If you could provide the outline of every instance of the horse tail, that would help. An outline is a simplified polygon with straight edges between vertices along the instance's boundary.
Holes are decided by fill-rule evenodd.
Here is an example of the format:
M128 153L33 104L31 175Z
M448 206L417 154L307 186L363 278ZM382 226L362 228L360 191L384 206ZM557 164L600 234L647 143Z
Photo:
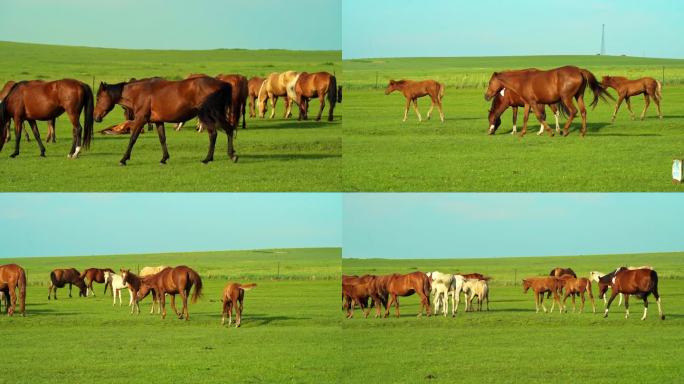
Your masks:
M662 100L662 84L660 81L656 80L657 87L656 88L656 92L655 94L658 101Z
M252 283L248 284L240 285L240 288L244 290L250 290L257 286L257 284L255 283Z
M329 103L333 106L337 103L338 97L338 90L337 85L336 76L332 75L330 77L330 83L329 83L327 95Z
M199 298L201 298L202 294L202 290L203 286L201 278L198 273L191 269L188 273L190 280L192 283L194 287L194 291L192 295L192 303L196 303Z
M19 293L20 307L20 311L24 316L25 312L26 289L27 283L27 278L25 270L23 268L19 268L19 277L18 281Z
M241 103L242 125L242 129L246 129L246 112L247 96L249 92L248 88L248 84L246 81L241 83L242 88L241 91L241 97L240 99Z
M56 275L54 271L51 271L50 275L50 279L53 286L57 286L58 282Z
M656 271L651 269L650 274L651 281L650 283L649 290L655 293L654 297L655 295L659 296L658 291L658 276Z
M7 132L7 128L10 118L6 103L4 100L0 100L0 152L4 145Z
M605 102L607 102L606 96L611 99L615 99L607 91L604 87L596 78L591 72L585 69L579 69L586 83L593 92L594 98L590 104L593 110L599 102L599 98Z
M338 103L342 103L342 94L343 96L342 86L338 86L337 89L337 101Z
M438 98L441 103L441 101L444 95L445 88L444 84L440 83L438 83L439 88L438 91Z
M94 122L94 109L93 94L92 90L90 86L82 82L82 87L85 94L84 107L84 124L83 137L82 139L84 148L87 149L89 148L93 136Z
M555 105L563 118L567 119L568 115L569 117L570 112L568 108L563 102L560 102Z
M232 135L235 127L233 119L228 119L227 116L229 112L232 108L232 93L233 89L229 83L222 83L219 89L205 98L205 99L201 105L198 115L200 121L204 124L210 124L215 125L217 124L225 129L227 134ZM232 116L233 111L230 112Z

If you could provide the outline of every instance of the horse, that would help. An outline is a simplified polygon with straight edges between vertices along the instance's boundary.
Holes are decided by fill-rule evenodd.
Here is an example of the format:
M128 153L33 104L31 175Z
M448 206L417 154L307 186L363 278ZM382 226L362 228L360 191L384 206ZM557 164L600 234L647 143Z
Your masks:
M605 309L604 318L608 316L609 307L619 292L625 294L625 318L629 318L629 295L635 295L643 300L644 304L644 311L641 320L645 320L647 316L648 304L648 296L652 293L656 300L658 306L658 310L661 320L665 320L665 316L662 310L660 296L658 292L658 276L656 271L652 269L641 269L631 270L624 268L620 268L616 273L612 280L613 285L612 292Z
M0 265L0 294L2 295L5 306L5 310L8 316L12 316L16 309L17 298L19 301L19 310L24 317L25 315L26 283L26 273L23 268L16 264L8 264L4 265ZM18 297L16 291L18 287L19 292Z
M484 276L483 274L477 273L470 273L466 274L458 274L461 276L465 279L472 279L483 280L487 281L491 280L491 277Z
M508 107L512 107L512 119L513 125L511 135L515 135L517 132L517 120L518 108L526 106L524 100L516 93L513 91L503 89L493 97L491 106L488 117L490 126L489 127L488 134L493 135L501 124L501 119L500 117ZM554 113L556 129L556 133L560 133L558 104L550 104L549 106ZM541 135L545 128L541 125L537 135Z
M482 304L486 299L487 303L487 311L489 311L489 295L488 297L489 289L487 280L477 279L465 279L463 283L463 290L465 298L465 303L466 307L465 311L473 311L472 302L475 296L479 297L478 298L478 311L482 311Z
M338 90L336 77L328 72L320 72L312 73L302 72L297 77L297 79L293 85L293 89L289 91L290 97L299 107L299 116L298 120L308 120L308 103L311 98L318 97L320 104L320 108L315 121L320 121L325 105L325 98L327 97L329 103L328 116L328 121L333 121L333 111L337 102Z
M243 308L244 291L252 289L257 286L255 283L247 284L233 283L229 283L224 287L222 298L223 303L222 312L222 318L221 325L225 324L226 315L228 315L229 321L228 326L232 325L232 316L233 308L235 308L236 316L236 323L235 328L240 327Z
M2 89L0 89L0 103L2 102L12 88L16 82L14 81L9 81L5 83ZM9 142L11 140L10 127L10 120L8 120L6 124L5 132L5 139L4 137L5 142ZM48 137L45 141L50 141L50 137L51 127L54 131L54 120L48 122ZM26 142L30 142L30 137L28 131L24 130ZM54 143L54 137L53 140Z
M116 303L116 300L118 295L120 307L122 305L121 294L121 290L125 288L129 291L129 307L133 305L133 294L127 283L124 282L122 276L109 271L105 271L104 274L106 285L107 283L110 285L113 296L113 307Z
M264 82L264 78L255 76L248 79L248 95L249 113L249 117L257 117L256 110L256 101L258 98L259 91L263 82Z
M549 276L560 277L564 275L571 275L572 277L577 278L577 276L575 272L570 268L566 268L556 267L550 271Z
M87 268L82 274L81 272L80 278L85 280L87 288L86 295L87 297L91 292L94 297L95 295L93 288L93 282L101 283L105 283L104 292L106 294L108 283L105 277L105 272L115 273L112 269L108 268L101 269L95 268Z
M396 274L382 276L378 276L375 280L375 291L382 297L390 297L386 307L384 317L389 317L389 309L395 302L396 310L396 316L400 317L398 296L409 296L415 293L419 295L421 304L417 317L422 317L423 308L426 310L427 316L431 316L430 297L431 287L429 278L425 273L416 271L408 274Z
M120 271L123 284L126 284L133 299L133 300L130 312L131 316L135 312L140 313L139 301L143 299L138 297L138 294L142 287L143 283L143 279L149 278L149 277L154 275L148 275L144 277L139 276L133 273L128 269L121 268ZM153 303L153 310L154 308L154 301Z
M634 80L630 80L625 77L615 76L603 76L601 84L607 88L614 88L618 94L617 102L612 117L611 122L615 121L616 115L623 100L626 102L628 109L633 120L636 118L631 108L630 97L643 94L645 102L644 108L641 114L641 120L645 119L645 114L650 104L650 98L653 98L658 110L659 119L663 119L660 103L662 99L662 84L653 78L649 77L645 77Z
M562 306L560 302L559 292L563 288L559 278L553 277L549 277L531 277L522 280L523 284L523 293L526 293L531 287L534 293L536 313L540 312L539 311L540 304L546 314L547 310L543 303L544 294L550 291L553 295L553 303L549 313L552 313L557 301L559 306L559 311L562 311Z
M563 300L563 308L565 308L565 304L567 300L568 296L572 296L573 310L573 314L576 310L575 296L579 295L581 298L580 314L583 312L585 303L585 292L588 292L592 307L592 312L596 313L595 303L590 280L586 278L578 278L569 274L565 274L559 277L562 282L564 291ZM564 312L568 312L566 308Z
M270 73L262 83L259 90L257 100L259 118L264 118L267 108L266 102L270 99L271 101L271 106L272 110L269 118L274 118L275 114L275 108L277 100L277 97L285 97L285 109L284 118L288 118L292 115L291 110L291 101L289 96L288 98L288 86L296 80L298 73L294 71L288 71L281 73Z
M155 274L160 272L164 269L169 267L165 265L161 265L159 266L153 267L147 266L143 267L140 271L138 276L143 277Z
M424 96L429 96L431 100L431 105L427 113L427 119L429 120L435 105L437 105L439 110L441 123L444 123L444 114L442 108L442 99L444 95L444 85L434 80L417 81L407 80L390 80L388 85L385 91L385 95L388 95L395 91L400 91L405 96L406 100L403 122L407 121L407 116L409 107L412 102L420 123L422 118L417 105L417 99Z
M76 285L79 289L79 297L86 297L87 287L79 271L74 268L69 268L67 269L56 269L50 272L50 284L48 294L48 300L50 300L50 294L54 292L54 299L57 300L57 288L63 288L67 283L69 286L69 297L72 298L72 285Z
M629 270L644 269L653 269L653 266L645 266L635 267L631 266L627 267L622 266L608 274L604 274L600 272L596 271L590 272L590 280L596 281L598 283L599 291L599 298L604 300L604 304L607 304L607 299L605 294L607 291L607 289L613 285L613 279L616 273L621 270L625 269ZM620 293L618 306L621 306L624 298L624 294Z
M375 285L375 280L378 276L370 275L365 275L360 277L356 276L343 276L342 285L343 296L345 300L343 308L347 313L346 318L353 318L353 304L356 303L361 309L366 319L369 316L370 308L366 311L368 304L368 298L372 299L376 308L376 318L381 315L381 306L387 304L386 300L378 294Z
M454 279L454 275L442 273L437 271L426 273L431 283L431 294L433 298L434 308L434 313L438 314L443 304L443 314L445 318L447 316L450 290ZM454 311L454 304L452 299L452 314Z
M569 134L569 128L577 112L573 99L577 100L582 121L581 133L582 137L586 134L586 109L584 101L584 91L588 87L592 90L594 98L590 105L594 109L600 99L605 101L607 97L612 99L612 97L590 71L573 66L566 66L545 71L520 71L494 72L491 77L484 98L488 101L504 89L514 91L525 101L525 114L528 115L531 108L550 136L555 135L546 122L544 114L544 105L558 104L561 111L568 116L563 132L564 137ZM525 135L527 126L525 123L520 137Z
M118 104L130 109L134 113L132 132L127 149L120 161L120 165L125 166L144 124L150 121L156 125L163 154L160 164L165 164L169 157L164 126L163 122L182 122L198 116L201 123L208 127L209 143L208 155L202 162L206 164L214 159L213 158L218 126L226 132L228 139L228 156L234 163L239 160L233 149L234 127L227 117L233 90L230 84L207 76L177 81L157 80L112 84L100 83L94 114L95 120L99 122Z
M189 320L189 315L187 303L190 292L193 287L192 302L194 303L201 297L203 284L201 278L197 272L186 266L168 267L158 273L142 279L142 284L136 296L136 301L138 301L146 296L150 291L154 291L162 309L161 319L164 319L166 315L165 300L165 294L171 295L171 306L179 319ZM183 303L183 307L180 313L175 306L175 295L180 293Z
M48 82L38 81L21 81L14 84L6 96L0 104L0 137L6 137L5 130L7 129L9 120L13 118L15 126L15 148L10 157L14 158L19 155L20 139L21 128L24 121L28 121L41 152L40 156L45 157L45 148L40 138L36 120L53 122L57 117L66 112L73 126L72 137L72 146L67 158L77 158L82 148L89 149L93 133L93 94L89 85L71 78ZM79 121L82 111L84 115L84 123L83 128ZM4 140L0 140L0 151L4 144Z
M236 127L239 124L240 116L242 117L242 128L246 129L246 105L249 91L248 87L249 87L247 78L239 74L219 74L215 78L231 85L233 90L230 112L231 124Z

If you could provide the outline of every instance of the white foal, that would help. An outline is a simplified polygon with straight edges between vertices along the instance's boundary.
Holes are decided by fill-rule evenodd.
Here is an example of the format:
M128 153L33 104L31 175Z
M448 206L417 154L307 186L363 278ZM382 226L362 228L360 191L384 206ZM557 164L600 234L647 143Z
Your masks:
M125 288L129 290L129 306L133 305L133 296L131 291L123 280L122 276L116 274L105 270L105 282L110 284L112 290L113 296L113 307L116 303L117 295L119 299L119 305L122 306L121 294L121 290Z

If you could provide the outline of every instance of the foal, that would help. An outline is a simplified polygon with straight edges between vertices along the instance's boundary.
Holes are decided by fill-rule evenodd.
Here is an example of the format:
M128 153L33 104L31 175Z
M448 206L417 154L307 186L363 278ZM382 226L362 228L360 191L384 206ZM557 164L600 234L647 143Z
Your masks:
M590 280L586 278L576 278L569 274L566 274L560 277L562 281L565 292L563 298L563 308L565 308L565 304L567 300L568 296L572 296L573 310L573 314L576 310L575 295L579 294L581 298L580 314L584 311L585 298L585 292L588 292L592 306L592 312L595 313L596 311L595 303ZM564 312L568 312L566 308Z
M644 119L646 111L650 104L649 96L653 99L657 106L659 118L662 119L662 114L660 104L662 97L662 86L660 82L650 77L646 77L635 80L630 80L625 77L613 76L604 76L602 79L602 85L616 90L618 94L618 98L612 118L611 122L614 122L616 115L623 100L625 101L632 118L635 119L635 116L631 108L630 97L642 94L644 95L645 105L640 118Z
M441 122L444 122L444 114L442 108L442 100L444 93L444 85L436 81L432 80L419 81L403 80L396 81L391 79L385 91L385 96L395 91L401 91L406 98L406 103L404 117L402 121L406 122L409 107L412 102L419 121L423 121L417 106L417 99L424 96L430 96L431 100L431 105L427 113L427 119L429 120L435 104L438 106Z
M553 303L550 312L553 312L556 301L559 303L559 312L563 311L560 301L559 293L562 289L561 281L558 278L549 276L550 277L535 277L523 279L523 293L525 293L531 288L533 289L535 296L535 302L536 312L539 313L539 307L540 305L546 314L547 310L543 303L544 295L545 293L549 292L553 294Z
M255 283L248 284L232 283L228 283L224 288L222 300L223 301L222 320L221 324L224 325L226 316L228 314L229 321L228 325L232 325L232 316L233 308L235 308L236 316L236 328L241 326L241 317L243 309L243 305L244 291L256 287Z

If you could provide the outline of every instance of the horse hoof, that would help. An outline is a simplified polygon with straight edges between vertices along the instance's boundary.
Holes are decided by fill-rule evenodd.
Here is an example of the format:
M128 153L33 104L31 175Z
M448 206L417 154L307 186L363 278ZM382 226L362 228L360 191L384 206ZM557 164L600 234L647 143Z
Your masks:
M166 165L166 159L162 159L161 161L160 159L160 164L162 165Z
M203 164L207 164L212 160L206 159L205 159L201 161Z
M119 162L119 165L122 166L126 166L126 161L123 161L123 160Z
M231 160L234 162L232 163L237 163L239 158L237 155L233 155L235 156L231 157Z
M45 152L41 152L40 156L42 157L46 157Z
M10 158L14 158L19 155L18 154L18 153L14 153L10 155Z

